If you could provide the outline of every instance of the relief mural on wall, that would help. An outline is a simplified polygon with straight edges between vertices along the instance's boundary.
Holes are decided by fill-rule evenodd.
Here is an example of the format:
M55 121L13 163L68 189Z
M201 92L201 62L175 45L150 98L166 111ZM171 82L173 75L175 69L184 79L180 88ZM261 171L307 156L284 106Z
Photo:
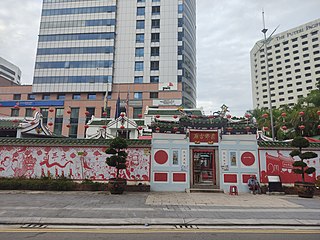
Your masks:
M281 183L293 183L297 181L302 181L301 176L293 172L293 167L292 165L295 160L289 155L290 151L271 151L260 151L261 161L261 183L268 183L267 176L280 176ZM309 167L316 167L316 172L310 175L305 175L305 181L310 182L314 182L316 179L316 177L320 177L320 158L318 157L313 159L305 160ZM315 152L320 156L320 151L315 151Z
M116 169L107 166L105 162L107 155L105 152L106 148L98 147L89 147L85 148L73 147L20 147L4 146L0 148L0 177L15 177L38 178L46 176L58 177L63 176L76 180L87 179L101 181L116 177ZM121 171L120 177L135 181L150 181L150 149L146 148L127 148L128 155L127 168L128 169Z

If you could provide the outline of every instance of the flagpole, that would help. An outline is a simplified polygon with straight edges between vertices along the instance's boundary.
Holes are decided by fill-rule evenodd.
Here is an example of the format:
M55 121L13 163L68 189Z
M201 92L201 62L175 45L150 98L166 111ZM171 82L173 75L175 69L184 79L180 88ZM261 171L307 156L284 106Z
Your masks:
M129 127L129 99L130 85L128 85L128 90L126 102L126 107L127 123L127 139L129 139L129 135L130 135L128 127Z

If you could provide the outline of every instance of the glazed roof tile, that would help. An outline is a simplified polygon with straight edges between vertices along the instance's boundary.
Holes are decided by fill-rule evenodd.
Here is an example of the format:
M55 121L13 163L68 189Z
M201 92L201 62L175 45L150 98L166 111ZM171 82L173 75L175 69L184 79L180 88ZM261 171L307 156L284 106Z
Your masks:
M291 146L291 142L274 142L262 141L258 141L258 143L259 147L264 148L294 148ZM310 148L320 148L320 143L310 143L309 149Z

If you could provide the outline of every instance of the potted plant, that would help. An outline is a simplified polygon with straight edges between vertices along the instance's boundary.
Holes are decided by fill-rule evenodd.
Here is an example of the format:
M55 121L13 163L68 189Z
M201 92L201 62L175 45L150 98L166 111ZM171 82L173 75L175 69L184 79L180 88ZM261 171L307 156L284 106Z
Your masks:
M315 190L315 183L305 182L305 174L310 174L314 173L316 169L313 167L308 167L307 163L304 162L304 160L309 159L316 158L317 154L313 152L306 152L302 153L302 149L304 148L308 148L310 144L309 141L304 138L300 136L295 138L294 138L290 145L293 147L299 148L294 150L289 155L293 157L297 156L301 159L300 160L296 160L293 164L294 169L293 170L294 173L299 174L301 175L302 181L303 182L295 182L295 186L298 192L299 197L301 197L312 198Z
M111 142L109 148L105 151L107 154L111 154L112 156L106 158L106 162L108 166L117 168L116 178L113 178L109 179L108 185L108 189L111 193L112 194L122 194L125 189L127 183L126 179L120 178L119 175L119 171L122 169L126 169L126 165L127 155L128 155L125 151L125 150L128 146L128 145L125 139L119 137L115 137Z

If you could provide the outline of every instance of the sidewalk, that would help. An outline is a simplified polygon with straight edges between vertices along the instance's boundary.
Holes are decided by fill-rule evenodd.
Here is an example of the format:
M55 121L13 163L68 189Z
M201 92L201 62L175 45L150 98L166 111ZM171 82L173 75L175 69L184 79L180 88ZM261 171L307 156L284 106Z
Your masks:
M105 192L42 192L20 191L0 191L0 224L17 224L21 225L28 224L51 225L91 225L95 226L138 225L202 225L225 226L241 225L250 226L313 226L320 227L320 198L306 199L288 195L284 196L241 194L237 196L218 193L161 193L157 192L145 193L126 193L122 195L111 195Z

